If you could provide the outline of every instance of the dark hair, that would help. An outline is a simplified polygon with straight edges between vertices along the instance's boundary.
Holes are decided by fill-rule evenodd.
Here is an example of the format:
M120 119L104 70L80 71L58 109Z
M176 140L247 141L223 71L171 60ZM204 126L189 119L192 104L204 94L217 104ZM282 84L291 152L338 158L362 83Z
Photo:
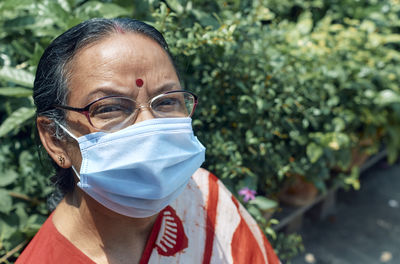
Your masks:
M119 33L129 32L141 34L154 40L165 50L176 70L166 42L162 34L153 27L143 22L137 20L126 18L105 19L97 18L85 21L68 30L54 40L46 49L39 62L34 83L33 97L36 108L36 112L37 116L45 116L62 124L65 124L65 115L64 111L53 107L57 103L63 105L67 103L68 93L68 76L69 74L68 65L73 59L77 52L88 45L104 39L112 34ZM52 177L52 181L58 190L63 195L73 190L74 186L73 174L71 168L65 169L60 167L50 158L56 170L56 175ZM58 125L52 122L47 129L54 131L54 136L60 139L65 135Z

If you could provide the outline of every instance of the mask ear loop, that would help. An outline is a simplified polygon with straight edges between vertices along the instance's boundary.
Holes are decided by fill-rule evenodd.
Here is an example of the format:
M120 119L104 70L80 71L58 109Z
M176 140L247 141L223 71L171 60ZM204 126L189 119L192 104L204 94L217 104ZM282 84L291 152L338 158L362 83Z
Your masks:
M64 132L68 133L67 134L78 142L79 142L77 137L74 135L65 127L56 120L53 121L64 130Z
M81 180L81 179L80 175L77 171L73 165L71 166L73 167L71 167L74 172L78 178L79 180L80 182Z
M56 120L53 121L64 130L67 134L78 142L79 142L77 137L74 135L65 127ZM80 182L81 179L80 174L79 174L74 166L75 165L72 165L72 169L78 178Z

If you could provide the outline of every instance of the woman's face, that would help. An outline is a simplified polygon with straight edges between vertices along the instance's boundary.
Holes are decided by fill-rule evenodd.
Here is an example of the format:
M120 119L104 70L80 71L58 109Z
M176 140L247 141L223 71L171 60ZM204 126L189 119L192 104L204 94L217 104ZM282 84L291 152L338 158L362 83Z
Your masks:
M120 95L128 97L143 105L156 95L167 91L180 89L179 79L167 54L154 40L139 34L130 33L113 34L97 43L88 46L79 51L68 66L70 72L68 85L69 90L68 101L69 106L81 108L99 98L110 95ZM77 137L97 131L90 124L85 116L77 112L67 111L67 124L71 132ZM72 160L72 164L79 170L81 162L81 157L78 144L73 144L67 151ZM153 118L151 111L147 108L142 108L136 118L135 123L148 119ZM139 87L135 82L139 79L143 80L143 86Z

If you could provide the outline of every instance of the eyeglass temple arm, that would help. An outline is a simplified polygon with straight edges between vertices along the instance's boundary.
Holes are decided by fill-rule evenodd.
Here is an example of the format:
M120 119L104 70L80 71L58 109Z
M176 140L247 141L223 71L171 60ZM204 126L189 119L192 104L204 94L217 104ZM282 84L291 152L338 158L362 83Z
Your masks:
M81 108L77 108L63 105L53 105L53 107L62 109L74 111L79 112L86 112L89 110L87 109L88 107Z

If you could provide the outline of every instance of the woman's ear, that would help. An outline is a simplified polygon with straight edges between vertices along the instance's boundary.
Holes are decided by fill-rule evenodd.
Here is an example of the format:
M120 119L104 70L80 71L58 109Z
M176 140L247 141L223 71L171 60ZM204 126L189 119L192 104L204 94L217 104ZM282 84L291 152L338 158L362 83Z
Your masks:
M37 127L39 136L43 145L47 152L50 156L60 167L65 168L69 168L73 165L71 159L67 153L65 149L66 144L62 140L57 138L55 134L54 126L52 126L53 120L43 116L39 116L37 119Z

